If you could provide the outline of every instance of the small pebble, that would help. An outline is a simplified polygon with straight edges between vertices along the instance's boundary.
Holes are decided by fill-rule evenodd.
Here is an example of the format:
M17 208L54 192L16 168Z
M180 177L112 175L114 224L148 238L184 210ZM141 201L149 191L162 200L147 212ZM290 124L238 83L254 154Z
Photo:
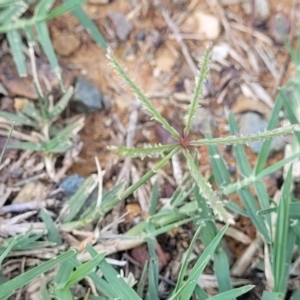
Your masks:
M83 76L77 76L75 86L75 93L70 103L71 108L78 113L89 113L98 111L103 108L103 98L102 94L96 85L89 81Z
M124 14L123 14L119 12L113 12L109 14L109 17L113 24L113 26L115 30L116 35L118 38L118 39L122 41L126 41L129 35L133 28L132 26L127 20Z
M228 169L228 173L229 171L230 175L234 175L236 172L236 168L233 166L229 166Z
M57 53L58 54L62 56L69 56L79 49L81 43L79 39L73 34L68 34L70 33L66 34L61 34L56 37L53 41L53 44L55 49Z
M214 135L216 128L216 122L214 117L208 109L202 107L198 107L196 111L195 115L192 121L191 130L195 133L200 133L204 135L207 133Z
M59 186L64 192L67 196L70 196L74 194L84 182L85 180L85 178L77 174L73 174L64 178L60 183Z
M255 15L255 20L259 22L263 22L267 20L269 18L271 11L270 12L270 7L269 0L258 0L260 1L255 1L255 9L254 7ZM243 0L242 3L242 7L244 11L247 15L251 15L252 11L252 5L251 0Z
M282 44L283 42L283 34L287 36L285 37L288 38L288 36L290 29L290 22L286 15L282 14L277 14L271 18L270 23L270 33L273 38L277 44Z
M239 119L239 132L243 135L247 135L256 134L260 133L265 132L267 126L267 122L260 114L253 112L248 112L241 114L241 115ZM286 143L284 137L280 136L277 137L273 138L271 145L271 151L269 152L276 151L282 151ZM263 144L264 140L261 140L257 141L253 141L248 143L249 146L254 153L259 153Z

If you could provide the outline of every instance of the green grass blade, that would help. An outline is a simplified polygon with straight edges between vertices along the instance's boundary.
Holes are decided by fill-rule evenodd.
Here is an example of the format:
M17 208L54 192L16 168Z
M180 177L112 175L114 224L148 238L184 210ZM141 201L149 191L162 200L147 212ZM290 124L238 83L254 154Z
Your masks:
M227 187L222 188L222 194L227 195L228 195L237 191L242 188L252 184L256 181L258 181L282 168L284 165L300 157L300 152L279 161L261 171L260 173L255 176L253 175L242 180L227 186Z
M46 209L42 208L40 212L40 216L44 223L47 230L48 237L49 241L56 243L57 245L61 245L62 244L62 240L59 232L56 226Z
M96 211L96 206L97 202L96 201L96 197L91 205L83 211L83 213L79 215L79 220L62 224L63 231L64 230L65 230L69 231L73 229L78 229L82 228L91 223L98 220L102 216L100 215L104 215L114 208L117 203L119 203L119 199L117 195L124 183L120 183L113 188L102 196L102 200L101 209L100 211Z
M204 246L207 247L214 237L216 236L217 232L218 232L214 222L213 216L206 200L200 193L199 188L196 186L193 188L194 192L195 199L197 203L200 218L206 222L206 226L204 227L200 233L200 238Z
M120 299L125 300L141 300L141 299L135 291L129 286L115 269L106 262L106 260L102 260L99 265L99 267L101 270L105 278L110 285L113 290L117 293ZM98 254L96 250L91 246L87 244L86 248L92 257L94 257Z
M264 291L262 296L262 300L284 300L284 294L275 292Z
M195 292L194 290L195 295L199 298L197 299L205 300L209 298L210 298L205 292L199 285L196 285Z
M104 193L102 196L102 200L101 207L105 206L110 204L110 203L117 195L123 186L124 185L123 183L119 183L109 190L105 192ZM87 217L94 213L97 205L96 198L95 196L95 201L93 201L92 205L87 208L80 216L80 219L86 218Z
M25 57L22 50L22 42L21 37L19 31L15 30L11 30L6 33L7 40L17 69L18 73L20 77L24 77L27 76L27 72L25 60Z
M11 3L16 1L12 0L1 0L0 3L0 8L13 4ZM22 0L15 0L19 2L25 2Z
M68 88L68 89L61 98L60 98L51 111L49 111L49 118L52 120L56 120L67 107L72 96L74 91L74 89L72 86Z
M24 1L20 1L17 3L12 3L6 8L1 10L0 13L0 23L2 24L6 24L15 22L28 8L28 6ZM1 6L1 2L0 4Z
M300 215L300 202L291 202L290 204L289 215L289 219L293 219L295 218L297 219ZM264 209L259 211L258 214L264 215L273 212L277 213L277 207L270 207L272 208Z
M1 82L0 85L0 93L4 95L4 96L8 96L8 93L6 89L5 88Z
M231 300L244 294L251 290L256 286L252 285L248 285L242 287L233 289L225 292L220 293L214 296L209 298L209 299L214 300Z
M139 280L137 288L137 293L142 299L143 295L143 292L145 288L147 278L148 264L149 263L145 263L143 269L142 273Z
M291 124L299 124L299 122L297 116L294 114L297 113L297 109L298 97L293 97L291 102L291 100L290 98L287 94L287 90L283 88L279 90L280 95L283 101L284 107L286 111L288 118ZM295 136L298 142L299 144L300 142L300 132L295 132ZM293 89L296 87L292 86L291 89Z
M254 174L257 174L261 172L265 166L270 150L272 140L265 140L258 155L256 163L254 169ZM282 106L282 98L281 96L277 96L272 112L267 125L267 130L273 130L276 126L278 122L279 116Z
M62 128L58 128L60 129L55 132L52 131L51 133L51 127L50 129L51 137L53 136L62 137L66 137L71 138L76 134L84 127L84 123L85 119L84 117L79 117L78 119Z
M84 182L81 186L71 198L66 202L61 211L59 217L62 223L66 223L72 221L78 213L83 206L86 201L96 187L98 182L97 183L97 179L95 175L90 175Z
M227 168L226 167L225 163L216 145L209 145L208 147L209 157L210 163L213 171L214 177L218 186L226 186L231 183L230 182L230 176ZM208 135L207 135L206 136L210 138L212 137Z
M223 204L218 198L217 194L213 192L213 191L209 183L204 179L203 175L199 172L198 168L195 164L193 159L187 149L182 150L186 159L188 167L195 181L199 188L200 192L201 195L207 200L209 205L212 209L217 218L225 222L232 223L234 223L233 216L225 209Z
M36 122L40 122L42 121L42 117L38 109L36 109L34 105L31 101L27 100L23 102L24 104L24 105L20 111L31 119L35 120Z
M12 249L15 250L23 250L33 248L35 245L32 246L32 244L43 236L44 234L43 232L38 234L32 235L31 231L29 231L22 235L18 235L16 238L17 240ZM8 238L1 244L0 249L0 253L3 253L12 241L15 238Z
M176 208L174 207L178 207L185 203L184 201L187 199L193 190L194 181L191 175L190 174L186 174L183 179L181 183L182 184L177 185L177 186L170 199L170 206ZM192 186L191 188L189 187Z
M42 274L46 272L54 267L58 264L64 261L72 256L76 254L76 250L72 249L60 255L55 258L49 260L30 270L12 279L5 283L0 286L0 297L5 297L16 291L18 289L24 286Z
M64 90L62 83L61 70L61 69L58 63L58 61L53 48L51 39L48 30L47 25L45 22L41 22L36 24L37 33L39 38L39 41L43 49L43 50L47 57L51 66L59 81L61 85L63 92Z
M195 80L195 89L192 101L191 101L187 114L184 119L185 121L184 135L187 136L189 133L191 127L192 121L192 120L195 115L196 110L199 105L199 100L202 94L203 87L207 77L209 69L209 65L211 53L210 49L208 47L205 52L203 59L201 68L198 75Z
M243 136L233 136L223 137L211 139L203 139L189 142L191 146L212 145L217 145L221 144L225 145L238 144L246 144L252 141L262 140L274 138L274 137L283 135L288 134L292 134L300 130L300 126L298 124L296 125L290 125L268 131L261 133Z
M15 236L10 242L2 253L1 252L0 259L0 270L2 266L2 263L5 258L13 248L16 244L17 243L17 239Z
M132 91L136 96L142 103L144 109L148 111L149 111L153 118L154 119L162 125L164 129L166 129L175 139L179 139L180 135L157 110L146 96L137 86L131 78L130 78L125 70L120 64L114 55L111 49L109 47L107 50L107 56L112 66L116 72Z
M55 18L64 14L72 10L82 4L86 3L88 1L86 0L73 0L62 4L52 10L42 19L39 21L46 21Z
M195 233L188 249L186 255L183 260L178 277L175 288L173 293L175 293L175 295L184 284L184 278L186 275L187 268L189 263L189 258L191 255L193 251L195 243L197 240L200 232L203 227L203 224L200 224L197 229Z
M111 288L107 282L103 279L98 276L95 272L92 272L87 276L92 279L97 289L100 293L105 295L110 299L116 299L118 296ZM73 266L77 268L81 266L83 264L74 257L73 257L68 260L73 264Z
M5 118L13 122L15 122L19 125L23 125L30 126L36 128L38 127L38 124L26 116L21 114L15 114L3 111L0 111L0 116Z
M36 6L34 14L37 16L44 15L45 15L50 11L53 6L55 2L55 0L40 0Z
M192 295L197 284L197 281L199 277L203 271L209 260L212 255L219 244L224 234L228 227L228 225L222 228L218 233L211 243L205 249L201 255L192 269L188 278L185 285L184 285L172 296L167 300L173 300L178 299L179 294L183 299L189 299Z
M243 176L249 176L252 172L247 156L245 152L244 146L238 144L233 146L235 157L236 158L239 171ZM234 135L238 134L238 127L235 119L232 113L229 114L229 120L230 132L233 136Z
M270 207L270 201L268 193L265 185L260 181L258 181L254 183L254 185L259 202L261 208L264 209L269 209ZM271 217L272 216L268 215L266 217L265 215L265 220L270 233L270 236L272 236L272 226Z
M217 280L219 288L219 292L223 292L230 291L232 288L230 280L230 269L228 259L226 254L223 249L219 246L213 256L214 260L214 270Z
M99 265L100 262L104 260L105 256L105 253L100 253L95 256L89 261L83 264L76 269L71 275L67 281L63 286L64 290L65 288L69 288L73 286L85 277L89 275L96 266Z
M0 165L2 162L2 160L5 152L7 148L13 132L14 126L14 122L12 125L9 133L4 146L1 152L0 157Z
M200 239L205 248L212 242L213 238L217 235L218 231L210 210L204 198L200 196L199 190L196 186L194 189L194 193L198 208L201 220L206 220L205 225L202 229L200 233ZM216 250L214 254L214 269L218 283L219 287L219 291L226 291L231 289L230 274L230 270L228 260L226 255L222 249L220 245L219 245Z
M40 289L41 298L44 300L51 300L50 296L47 289L46 283L44 279L42 279Z
M69 260L63 261L53 281L55 284L56 290L57 288L58 284L59 285L63 286L67 282L71 275L74 268L74 267L73 263Z
M158 290L159 278L159 273L158 258L156 252L155 245L156 247L156 241L155 237L151 236L147 238L147 243L150 256L148 272L148 291L147 295L148 299L159 300ZM147 232L151 232L155 230L155 225L150 222L148 222L147 227Z
M296 241L297 236L296 234L290 226L288 228L288 232L286 248L286 256L284 259L285 263L285 267L283 275L283 280L281 283L282 290L287 290L289 277L290 272L290 268L292 260L292 257Z
M180 217L178 215L178 221L175 221L171 223L169 223L151 232L151 237L152 236L157 236L164 233L168 232L178 227L193 221L197 221L199 220L199 216L196 215L192 217L188 217L183 214L181 214ZM146 239L149 235L150 237L150 233L145 233L140 236Z
M291 223L291 227L295 234L296 234L299 240L300 236L300 227L299 218L298 218Z
M270 206L269 196L265 186L261 181L258 181L254 183L254 188L255 186L256 191L259 201L260 204L262 209L268 209Z
M159 197L159 185L157 181L156 181L152 187L152 189L149 204L149 208L148 213L150 217L156 213L156 208L158 203Z
M73 144L71 140L67 137L59 136L55 136L57 137L54 137L49 141L47 143L43 143L43 151L46 153L56 153L60 154L61 153L65 153L68 149L72 147Z
M299 286L293 294L290 300L296 300L300 299L300 288Z
M247 188L243 188L239 190L238 189L238 194L244 206L245 206L246 212L256 228L260 233L266 242L266 243L270 244L271 243L271 239L267 228L262 217L257 214L259 210L255 199Z
M92 38L96 41L98 45L104 49L108 48L105 40L101 34L93 21L92 21L81 7L76 7L76 8L71 11L80 22L84 28L85 28ZM71 2L74 0L63 0L67 2Z
M141 186L148 180L153 176L154 176L159 169L163 167L163 165L169 161L178 151L179 153L180 147L178 146L173 149L172 149L170 153L168 154L151 169L153 170L150 170L145 174L136 182L126 189L122 195L121 196L119 200L122 201L125 199Z
M34 26L38 23L46 21L54 18L64 14L65 13L72 10L78 6L88 1L86 0L73 0L71 1L63 4L57 7L47 14L46 14L35 16L29 19L19 19L15 22L10 22L2 26L0 26L0 32L2 33L6 33L7 31L14 30L22 29L26 27L33 26Z
M138 157L142 159L146 158L147 157L153 157L164 156L166 152L168 152L172 150L176 147L176 144L169 144L165 145L153 145L155 146L149 145L145 145L144 148L133 148L119 147L114 150L119 154L123 156L134 158Z
M225 206L230 210L240 215L247 217L249 217L245 210L239 206L235 203L231 201L226 201Z
M8 146L9 149L29 150L39 152L44 150L43 144L42 143L24 142L15 142L9 145Z
M56 299L71 300L73 300L74 299L72 294L70 290L70 289L65 288L67 289L56 289L55 291Z
M274 251L273 255L274 257L273 261L274 283L274 292L285 293L287 287L282 285L285 281L284 275L285 273L285 260L287 251L286 247L287 247L288 232L289 222L288 216L289 212L290 192L291 185L292 181L292 168L290 168L288 172L287 176L284 182L283 187L282 193L280 201L278 208L278 212L277 216L275 236L274 243Z
M281 160L266 168L257 175L257 176L259 180L275 172L283 167L290 162L300 157L300 152L298 153L293 154L295 155L291 155L291 156Z

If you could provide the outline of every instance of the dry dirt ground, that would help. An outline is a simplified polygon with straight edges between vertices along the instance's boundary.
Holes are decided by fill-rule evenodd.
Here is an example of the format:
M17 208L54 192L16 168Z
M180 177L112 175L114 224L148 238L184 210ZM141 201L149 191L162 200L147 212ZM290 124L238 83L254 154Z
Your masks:
M275 1L244 1L234 0L206 1L202 0L190 1L179 0L167 1L130 0L126 1L116 0L101 5L95 0L83 6L91 19L95 22L119 60L125 65L129 73L149 96L154 104L173 125L180 130L183 125L181 120L193 91L195 74L202 55L209 44L214 46L210 72L204 97L201 101L203 107L210 111L216 123L215 136L228 136L227 113L230 109L237 117L243 112L256 111L268 120L277 92L277 88L294 75L294 67L287 54L274 19L278 14L283 17L284 27L288 30L290 39L294 41L300 15L300 7L297 0ZM152 121L146 113L137 108L137 101L110 67L104 51L95 44L72 15L68 14L49 22L50 33L60 62L74 75L81 74L97 85L105 97L111 104L110 108L87 115L85 125L80 134L84 146L75 162L68 170L68 174L77 173L85 177L97 171L94 157L98 157L104 172L104 188L111 188L116 181L129 180L139 177L149 169L153 160L133 160L129 163L109 149L108 146L132 144L138 146L144 143L166 143L169 138L163 130ZM187 248L193 235L193 227L185 226L175 231L158 238L158 249L164 286L161 296L168 294L178 274L178 267L183 253ZM244 241L227 236L224 245L233 264L256 237L255 229L247 218L239 217L235 229L249 237ZM147 247L141 246L131 250L116 253L112 257L128 261L128 270L139 276L141 268L148 256ZM171 164L164 168L160 190L160 197L170 197L176 185ZM144 212L141 206L140 194L136 194L125 202L118 212L119 216L129 210L136 218L143 217ZM257 285L255 291L243 299L259 299L264 286L264 280L258 277L255 270L250 268L243 273L241 277ZM200 169L204 174L209 175L210 169L206 148L199 148L200 157ZM278 175L265 179L271 196L277 191ZM7 266L18 266L9 273L14 274L24 267L26 258L17 257L15 263ZM235 160L232 153L221 149L228 164L235 168ZM73 236L69 235L65 240L71 244L80 244L84 236ZM126 222L115 229L124 233L134 222L128 217ZM207 291L213 294L215 290L214 282L203 278ZM269 158L268 165L283 157L280 151ZM151 182L144 187L142 198L147 198L151 189ZM256 155L248 148L247 153L251 163L255 163ZM135 135L127 139L130 125L135 129ZM111 222L113 214L104 219L107 223ZM27 258L28 267L33 258ZM186 171L186 166L181 164L182 171ZM133 118L138 111L137 120ZM195 136L202 134L194 132ZM11 193L18 193L17 189Z

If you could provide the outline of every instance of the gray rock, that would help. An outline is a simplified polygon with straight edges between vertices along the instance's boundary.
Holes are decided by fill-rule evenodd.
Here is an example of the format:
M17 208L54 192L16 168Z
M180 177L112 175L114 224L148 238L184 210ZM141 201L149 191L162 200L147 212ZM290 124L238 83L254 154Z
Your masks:
M112 22L115 29L116 35L120 41L126 41L128 36L132 30L133 27L132 26L127 20L124 14L123 14L119 12L113 12L109 14L109 17Z
M208 109L202 107L198 107L196 111L195 115L192 121L191 127L191 131L195 133L200 133L204 135L205 133L209 133L213 135L214 135L216 128L216 122L213 115L211 113Z
M63 179L62 180L59 184L59 186L64 192L67 196L72 196L79 188L84 182L85 180L85 178L80 175L76 174L74 174L69 176L68 176Z
M262 22L266 21L269 17L271 12L269 0L262 0L258 1L255 1L255 8L254 17L256 21ZM244 11L247 15L251 15L252 13L252 1L250 0L245 0L243 1L242 2L242 7Z
M245 135L261 133L265 131L267 126L267 122L260 114L253 112L242 113L239 119L239 130L242 135ZM286 143L283 137L281 136L273 138L271 145L271 152L283 150L284 147ZM262 145L264 141L262 140L260 141L253 141L249 143L249 146L253 152L258 153L260 152Z
M103 98L102 94L96 85L95 85L82 76L77 76L75 84L75 93L70 103L71 108L78 113L89 113L98 111L103 108Z
M81 187L85 180L85 178L78 174L74 174L69 176L68 176L61 180L59 184L59 186L63 191L65 195L65 200L69 200L77 191L77 190ZM93 191L86 200L84 204L74 218L74 220L78 220L83 212L90 206L97 201L98 195L98 188L95 188Z
M228 166L228 168L227 169L231 176L232 175L236 173L236 167L234 166Z

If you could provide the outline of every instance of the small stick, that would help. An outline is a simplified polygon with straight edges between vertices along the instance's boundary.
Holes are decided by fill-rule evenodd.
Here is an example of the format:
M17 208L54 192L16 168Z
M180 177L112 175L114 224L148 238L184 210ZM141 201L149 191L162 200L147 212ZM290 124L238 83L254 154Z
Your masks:
M271 93L271 96L274 97L277 95L278 86L280 86L283 79L283 77L289 64L290 60L290 56L288 51L286 50L284 61L280 68L279 75L276 79L275 84L274 82L274 87ZM291 9L291 14L289 19L291 20L291 26L288 39L291 44L293 38L295 27L295 10L293 9ZM297 1L293 0L292 7L294 7L296 3L296 2Z
M191 56L189 52L188 48L183 39L176 24L173 22L169 14L165 8L162 8L161 11L164 18L169 28L174 34L177 42L181 48L181 51L186 61L190 68L193 72L196 77L197 75L197 71L198 69Z

